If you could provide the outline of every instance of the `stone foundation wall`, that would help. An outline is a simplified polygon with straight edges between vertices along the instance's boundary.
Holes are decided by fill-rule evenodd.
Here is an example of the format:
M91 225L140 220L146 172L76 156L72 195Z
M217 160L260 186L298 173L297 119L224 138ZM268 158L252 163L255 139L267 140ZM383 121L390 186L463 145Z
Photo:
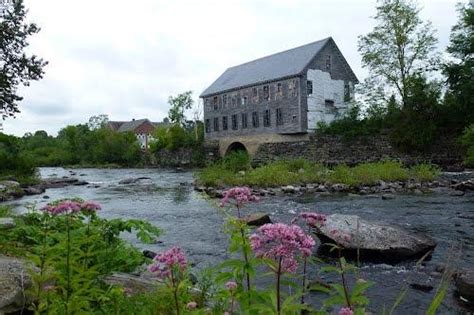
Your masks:
M327 165L345 164L350 165L354 165L365 162L372 162L387 159L397 160L407 165L411 165L424 162L432 163L448 170L455 170L462 169L463 150L453 138L444 138L440 139L434 144L429 152L416 154L408 154L398 151L391 145L389 137L385 135L381 135L370 137L363 137L349 141L345 141L341 136L325 135L317 135L311 134L308 141L272 143L265 143L260 145L253 158L253 164L257 165L280 159L289 159L302 158Z

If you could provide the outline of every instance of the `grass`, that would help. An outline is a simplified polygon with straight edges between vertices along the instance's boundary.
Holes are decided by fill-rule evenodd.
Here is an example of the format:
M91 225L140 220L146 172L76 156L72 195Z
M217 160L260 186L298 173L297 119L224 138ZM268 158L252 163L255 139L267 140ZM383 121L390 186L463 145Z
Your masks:
M435 167L429 164L420 164L410 168L403 167L401 163L394 161L385 161L360 164L354 167L349 167L345 165L340 165L331 169L302 159L296 160L283 160L272 162L263 166L255 168L250 168L245 171L236 172L226 167L226 163L217 163L203 169L197 176L199 184L207 186L221 187L224 186L237 186L244 185L262 187L273 187L285 185L290 185L314 183L327 183L334 184L339 183L351 186L364 185L374 185L381 181L389 182L400 181L405 181L412 178L419 182L433 181L439 174L439 170Z
M12 214L11 210L12 210L10 206L0 205L0 218L10 217Z

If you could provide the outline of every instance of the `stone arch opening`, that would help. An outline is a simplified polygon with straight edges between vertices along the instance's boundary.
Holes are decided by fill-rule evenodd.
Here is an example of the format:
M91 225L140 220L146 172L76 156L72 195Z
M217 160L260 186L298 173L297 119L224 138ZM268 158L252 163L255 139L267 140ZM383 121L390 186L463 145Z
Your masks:
M247 153L247 154L249 153L247 149L243 143L239 142L232 142L228 147L225 154L226 156L230 154L230 153L243 151Z

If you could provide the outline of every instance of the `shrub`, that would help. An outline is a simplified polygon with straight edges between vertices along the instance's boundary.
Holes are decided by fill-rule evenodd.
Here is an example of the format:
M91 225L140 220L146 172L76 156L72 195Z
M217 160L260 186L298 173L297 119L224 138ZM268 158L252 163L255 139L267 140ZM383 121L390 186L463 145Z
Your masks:
M474 167L474 124L471 124L470 126L465 129L463 134L461 138L461 142L467 149L466 153L465 162L466 166L470 167Z
M440 169L437 167L433 165L429 164L420 164L414 166L410 169L410 173L411 177L419 181L423 182L432 181L438 177L440 173Z
M243 150L239 150L239 151L232 152L225 157L224 158L222 162L222 164L224 168L233 172L245 171L249 169L250 169L250 157L247 152Z

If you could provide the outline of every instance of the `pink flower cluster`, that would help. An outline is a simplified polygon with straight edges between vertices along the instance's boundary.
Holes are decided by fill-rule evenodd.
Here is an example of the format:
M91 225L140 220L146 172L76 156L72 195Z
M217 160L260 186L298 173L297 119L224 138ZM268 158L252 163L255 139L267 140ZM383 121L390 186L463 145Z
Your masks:
M232 281L228 281L225 285L226 288L230 291L234 291L237 287L238 286L236 282Z
M247 187L234 187L223 192L223 197L221 200L221 207L225 206L227 203L231 203L231 200L234 200L233 204L239 207L247 203L252 202L258 201L259 199L257 196L253 195L251 189Z
M351 308L347 307L344 307L339 310L338 315L353 315L353 312Z
M176 269L180 272L184 272L187 265L187 261L185 256L181 248L177 247L173 247L165 252L159 254L154 257L154 261L148 268L149 271L157 275L158 278L162 279L169 278L174 270Z
M326 221L326 215L313 212L304 212L300 214L300 216L305 222L308 226L318 228L324 225Z
M259 257L271 259L277 262L281 259L282 272L294 273L297 268L296 254L300 254L305 257L307 257L311 255L315 242L312 237L306 235L300 227L296 225L288 225L281 223L277 223L273 224L266 224L259 228L256 233L252 235L250 239L252 248L255 252L256 256Z
M91 201L82 202L71 200L63 200L56 204L49 204L41 209L43 211L55 215L64 214L68 214L80 212L82 210L89 212L94 212L101 209L101 207L98 203Z

